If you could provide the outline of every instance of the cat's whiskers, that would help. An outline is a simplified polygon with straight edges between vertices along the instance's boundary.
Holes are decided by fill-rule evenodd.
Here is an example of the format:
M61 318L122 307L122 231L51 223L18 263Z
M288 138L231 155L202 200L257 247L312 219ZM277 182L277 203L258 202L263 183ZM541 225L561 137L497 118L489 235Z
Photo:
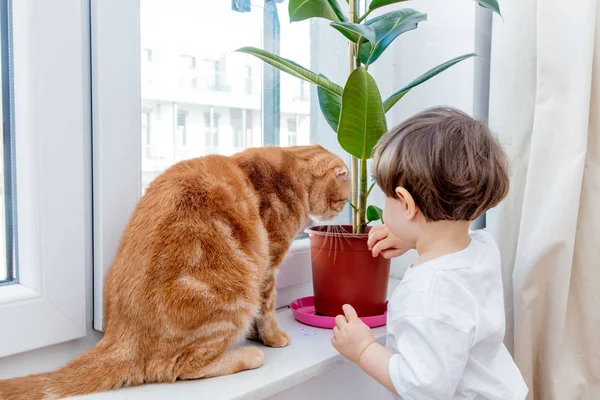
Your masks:
M337 236L336 226L334 225L330 227L332 227L334 232L333 241L334 239L334 257L333 264L335 265L337 257L337 247L339 239L338 234Z
M321 247L317 253L313 258L312 256L312 261L314 262L316 258L318 258L321 253L326 245L328 240L330 238L326 235L324 240L321 246Z
M351 243L346 234L347 232L343 226L339 224L336 224L336 228L341 235L340 242L343 238L349 246Z
M331 235L332 232L331 231L332 225L327 225L327 229L328 237L330 237L332 242L329 246L328 257L331 257L331 251L332 247L331 245L332 243L334 247L336 243L335 240L335 235ZM334 259L334 265L335 263L335 257ZM335 252L334 253L335 255Z

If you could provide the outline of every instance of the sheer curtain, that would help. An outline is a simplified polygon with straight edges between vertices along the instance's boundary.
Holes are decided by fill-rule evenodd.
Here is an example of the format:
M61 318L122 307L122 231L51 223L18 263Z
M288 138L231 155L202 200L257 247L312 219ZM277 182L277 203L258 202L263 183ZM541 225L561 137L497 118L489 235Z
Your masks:
M511 192L506 201L489 215L488 226L497 239L502 253L507 311L507 345L512 351L530 389L529 399L600 399L600 8L597 0L570 2L554 0L501 0L504 19L494 20L490 97L490 126L500 137L512 161Z

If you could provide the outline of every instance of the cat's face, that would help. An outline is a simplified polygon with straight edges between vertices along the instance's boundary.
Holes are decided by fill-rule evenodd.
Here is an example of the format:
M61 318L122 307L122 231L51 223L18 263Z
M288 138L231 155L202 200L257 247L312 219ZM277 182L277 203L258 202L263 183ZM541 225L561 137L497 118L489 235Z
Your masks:
M309 191L309 215L315 220L321 222L330 220L334 218L342 211L348 200L351 190L350 179L348 168L340 158L323 149L323 152L318 159L312 165L313 181Z

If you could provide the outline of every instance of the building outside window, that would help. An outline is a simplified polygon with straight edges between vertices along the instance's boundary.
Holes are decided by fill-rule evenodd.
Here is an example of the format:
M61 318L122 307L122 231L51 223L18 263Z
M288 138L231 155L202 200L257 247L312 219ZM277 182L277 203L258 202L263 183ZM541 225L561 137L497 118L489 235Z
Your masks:
M194 56L186 55L180 55L179 58L180 84L180 88L196 89L197 85L196 70L196 59Z
M288 144L290 146L295 146L297 143L297 122L296 118L291 118L287 120Z
M253 84L252 75L253 71L251 66L246 66L245 68L246 74L245 89L245 93L246 95L250 95L252 94Z
M231 125L233 136L233 146L237 152L245 147L246 138L245 119L246 110L241 109L237 108L231 108L230 116L231 120Z

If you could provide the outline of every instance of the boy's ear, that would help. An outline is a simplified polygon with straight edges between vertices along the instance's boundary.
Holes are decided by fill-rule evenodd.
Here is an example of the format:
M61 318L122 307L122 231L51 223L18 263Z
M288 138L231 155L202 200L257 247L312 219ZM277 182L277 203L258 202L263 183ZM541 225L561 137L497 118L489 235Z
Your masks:
M405 218L408 220L412 220L416 216L418 212L418 208L412 196L405 188L401 187L396 187L395 192L399 199L403 202L404 206Z

